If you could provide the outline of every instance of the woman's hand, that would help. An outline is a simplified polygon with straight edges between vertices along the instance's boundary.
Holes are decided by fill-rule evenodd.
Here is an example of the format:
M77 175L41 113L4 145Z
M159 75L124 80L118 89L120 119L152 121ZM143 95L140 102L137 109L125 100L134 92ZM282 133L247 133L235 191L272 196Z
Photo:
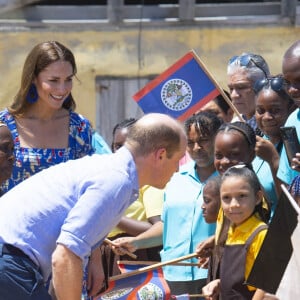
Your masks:
M270 141L258 136L256 136L256 142L255 151L257 156L266 161L270 164L273 164L277 166L278 167L279 160L280 158L276 148L272 142L270 142Z

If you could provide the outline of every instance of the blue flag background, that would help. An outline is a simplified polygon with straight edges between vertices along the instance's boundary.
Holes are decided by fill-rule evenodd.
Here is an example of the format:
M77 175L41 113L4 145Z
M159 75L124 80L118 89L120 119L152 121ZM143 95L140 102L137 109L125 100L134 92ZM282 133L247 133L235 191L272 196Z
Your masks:
M133 98L145 113L151 113L155 112L160 113L164 113L180 120L185 120L208 102L216 97L220 92L206 69L194 52L195 51L191 51L176 62L169 68L150 82L142 89L133 96Z

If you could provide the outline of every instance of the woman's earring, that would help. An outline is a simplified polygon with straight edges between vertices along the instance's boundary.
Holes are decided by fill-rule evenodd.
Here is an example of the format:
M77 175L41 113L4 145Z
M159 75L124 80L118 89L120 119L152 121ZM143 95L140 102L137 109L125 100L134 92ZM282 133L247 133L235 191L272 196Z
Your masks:
M68 103L71 99L70 94L69 94L67 98L64 100L64 104Z
M27 102L30 103L35 103L38 99L38 95L36 87L33 83L30 87L28 93L26 97Z

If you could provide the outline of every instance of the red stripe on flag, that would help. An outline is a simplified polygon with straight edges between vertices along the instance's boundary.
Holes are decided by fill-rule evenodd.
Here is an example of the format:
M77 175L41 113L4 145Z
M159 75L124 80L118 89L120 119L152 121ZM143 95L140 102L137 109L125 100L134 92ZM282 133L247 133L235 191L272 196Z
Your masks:
M166 80L169 76L175 72L188 62L194 59L194 52L190 51L184 56L169 68L147 84L146 86L134 95L132 96L135 101L137 102L152 90L159 85L162 81Z
M220 94L220 91L217 89L215 89L204 97L205 98L200 99L199 101L183 114L178 117L178 120L183 121L185 120L210 101L216 97Z
M165 300L170 300L170 289L165 279L164 280L163 271L162 269L157 269L157 270L159 277L162 280L160 280L165 292Z

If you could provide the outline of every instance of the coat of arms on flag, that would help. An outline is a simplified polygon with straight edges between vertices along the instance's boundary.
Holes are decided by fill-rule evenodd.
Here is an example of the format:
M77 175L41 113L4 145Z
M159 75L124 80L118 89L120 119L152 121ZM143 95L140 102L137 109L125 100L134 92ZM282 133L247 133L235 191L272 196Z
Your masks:
M163 277L162 269L160 267L159 269L151 270L147 272L115 280L110 280L108 289L97 297L96 300L110 300L114 299L123 300L147 300L151 299L156 300L166 300L170 299L170 290L166 282ZM119 267L122 272L130 272L138 269L142 265L125 265L120 262Z
M206 68L194 51L190 51L176 62L170 67L150 82L133 96L133 98L145 113L151 113L155 112L160 113L164 113L180 120L185 120L208 102L220 94L224 94L222 90L211 76Z

